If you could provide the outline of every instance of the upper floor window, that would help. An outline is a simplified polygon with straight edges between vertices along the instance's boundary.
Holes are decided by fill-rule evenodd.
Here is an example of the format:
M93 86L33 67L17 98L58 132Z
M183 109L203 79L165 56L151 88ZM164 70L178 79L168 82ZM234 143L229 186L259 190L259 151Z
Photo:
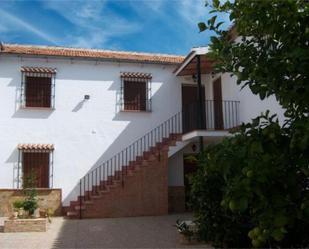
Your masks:
M22 74L21 95L21 107L31 107L50 108L54 108L55 76L57 70L50 68L26 67L22 67L21 70Z
M121 83L121 110L126 111L151 111L151 81L152 77L151 74L143 73L136 73L122 72L121 75L122 82Z

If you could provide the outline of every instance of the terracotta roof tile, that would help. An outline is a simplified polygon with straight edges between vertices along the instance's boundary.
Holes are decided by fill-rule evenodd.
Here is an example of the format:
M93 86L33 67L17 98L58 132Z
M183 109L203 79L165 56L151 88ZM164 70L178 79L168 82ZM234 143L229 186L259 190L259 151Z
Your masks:
M54 148L53 144L30 144L25 143L21 144L18 144L17 148L20 150L46 150L50 151L54 150Z
M54 74L56 73L56 69L55 68L39 67L21 67L21 71L23 72L36 73L41 73Z
M131 72L121 72L121 78L134 78L147 79L151 79L152 77L153 76L149 73L132 72Z
M150 63L173 64L179 64L184 60L184 56L162 54L130 52L93 49L70 48L64 47L35 46L29 45L7 44L2 44L2 47L0 53L7 54L33 55L40 56L55 56L60 57L81 58L103 59L107 60L141 62Z

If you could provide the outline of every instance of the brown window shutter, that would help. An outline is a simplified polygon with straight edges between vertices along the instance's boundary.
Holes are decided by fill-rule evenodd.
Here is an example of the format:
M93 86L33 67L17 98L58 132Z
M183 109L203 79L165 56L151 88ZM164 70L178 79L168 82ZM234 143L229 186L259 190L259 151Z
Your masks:
M124 110L135 110L146 111L146 82L142 81L141 82L129 81L124 81Z
M216 130L220 130L224 129L223 118L222 96L222 90L221 81L221 77L220 77L213 82L213 87L214 105L214 114L215 128Z
M26 101L26 107L47 107L47 108L51 107L51 78L49 77L33 77L27 76L26 79L25 93Z
M23 152L23 178L25 182L27 178L31 178L33 181L33 186L31 187L42 188L49 188L49 159L50 153L46 152Z

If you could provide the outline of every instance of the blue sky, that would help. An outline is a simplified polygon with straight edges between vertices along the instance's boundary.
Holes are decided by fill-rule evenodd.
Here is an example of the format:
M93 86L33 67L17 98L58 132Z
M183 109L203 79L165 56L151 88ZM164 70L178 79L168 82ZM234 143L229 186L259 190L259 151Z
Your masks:
M76 47L99 48L105 49L176 54L187 54L191 47L207 45L211 34L207 32L199 33L197 26L198 22L207 20L209 17L208 10L205 6L205 0L90 0L86 1L72 0L45 0L29 1L14 0L10 1L0 0L0 42L12 43L65 46ZM229 26L228 18L224 16L219 17L226 21L225 27Z

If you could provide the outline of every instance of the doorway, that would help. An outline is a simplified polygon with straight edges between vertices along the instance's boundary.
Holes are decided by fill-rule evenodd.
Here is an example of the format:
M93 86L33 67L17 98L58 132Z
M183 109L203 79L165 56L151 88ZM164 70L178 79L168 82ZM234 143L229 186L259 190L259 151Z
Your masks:
M182 85L182 108L183 112L182 119L183 129L183 133L186 133L195 130L199 129L198 124L199 113L198 112L198 90L196 85ZM202 87L202 92L203 112L203 117L202 117L204 121L206 120L205 103L205 89L203 85ZM205 128L207 127L203 127L201 128Z
M190 177L197 172L197 166L198 168L197 161L195 160L191 160L197 155L192 154L186 155L185 154L183 158L184 176L185 196L185 207L186 211L191 211L190 204L189 206L190 199L191 185L190 181Z

